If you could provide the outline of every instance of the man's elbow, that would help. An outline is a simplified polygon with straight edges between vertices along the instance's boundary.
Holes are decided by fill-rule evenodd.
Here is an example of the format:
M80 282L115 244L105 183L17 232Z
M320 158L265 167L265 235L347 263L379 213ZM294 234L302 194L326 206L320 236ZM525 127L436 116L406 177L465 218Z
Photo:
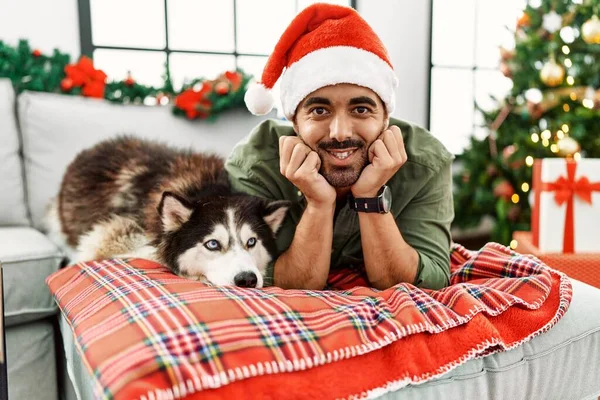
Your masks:
M439 290L449 286L450 282L450 275L449 268L441 265L436 264L433 268L432 273L427 276L422 278L418 278L414 285L420 288L434 290Z
M290 274L286 272L295 267L292 265L285 265L285 261L281 257L275 262L274 279L274 286L284 289L313 290L322 290L325 288L327 281L327 276L323 277L319 277L312 275L309 270L305 273L301 273L297 270Z
M285 279L275 277L274 286L284 289L310 290L323 290L326 285L326 281L314 279L301 280Z

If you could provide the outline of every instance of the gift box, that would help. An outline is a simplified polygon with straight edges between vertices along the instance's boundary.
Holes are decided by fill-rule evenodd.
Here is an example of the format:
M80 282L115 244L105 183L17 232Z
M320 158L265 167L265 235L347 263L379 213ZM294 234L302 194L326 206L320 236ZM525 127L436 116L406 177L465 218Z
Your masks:
M533 244L531 232L517 231L512 234L516 247L514 248L516 252L523 254L530 254L535 256L550 267L563 272L572 278L596 287L600 288L600 253L575 253L567 254L559 252L546 252L542 251Z
M533 166L533 178L532 187L534 198L531 224L533 245L543 252L581 253L600 252L600 159L583 159L579 161L561 158L536 159Z

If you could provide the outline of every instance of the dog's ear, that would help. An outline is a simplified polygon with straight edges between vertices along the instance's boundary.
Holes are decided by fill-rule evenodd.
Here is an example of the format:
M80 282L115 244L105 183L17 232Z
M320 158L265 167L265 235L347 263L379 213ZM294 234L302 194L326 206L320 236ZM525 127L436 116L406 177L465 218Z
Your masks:
M189 220L193 210L191 205L183 198L171 192L167 191L163 193L161 201L158 207L158 212L160 216L164 231L167 232L172 232L178 230L183 224Z
M264 215L263 217L265 221L269 226L274 234L279 230L284 220L291 205L290 201L281 200L283 201L277 201L271 202L266 205Z

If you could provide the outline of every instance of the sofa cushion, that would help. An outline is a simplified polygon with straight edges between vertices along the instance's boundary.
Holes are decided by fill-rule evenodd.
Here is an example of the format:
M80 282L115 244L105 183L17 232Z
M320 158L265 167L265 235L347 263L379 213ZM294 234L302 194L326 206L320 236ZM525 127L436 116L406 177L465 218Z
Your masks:
M34 399L55 400L59 398L57 383L55 352L55 339L53 325L50 321L37 321L7 328L5 333L9 399Z
M27 227L0 227L0 263L2 264L4 281L4 303L5 319L7 326L35 320L55 313L57 309L56 305L45 283L46 277L58 270L64 256L58 248L44 235L35 229Z
M237 142L246 136L256 124L269 116L257 117L242 109L230 110L218 116L216 121L190 121L178 116L173 116L171 107L149 107L141 105L120 105L101 100L56 94L25 92L18 99L19 120L22 134L29 205L34 226L43 230L43 218L50 200L57 194L62 176L67 166L79 151L107 138L122 134L129 134L146 138L157 139L169 144L194 148L198 150L215 152L226 157Z
M16 119L15 104L15 94L10 80L6 79L0 79L0 174L2 185L0 192L0 226L5 225L29 225L26 207L23 179L23 168L20 155L20 143Z

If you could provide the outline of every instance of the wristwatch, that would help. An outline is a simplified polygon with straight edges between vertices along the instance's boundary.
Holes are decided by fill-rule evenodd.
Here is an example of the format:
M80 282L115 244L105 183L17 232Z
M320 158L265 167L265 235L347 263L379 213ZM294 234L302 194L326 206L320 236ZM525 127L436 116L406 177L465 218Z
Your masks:
M384 214L390 211L392 203L392 197L390 188L388 186L384 185L379 191L376 197L370 198L354 198L351 194L349 197L349 202L350 208L358 212L362 212L379 213Z

